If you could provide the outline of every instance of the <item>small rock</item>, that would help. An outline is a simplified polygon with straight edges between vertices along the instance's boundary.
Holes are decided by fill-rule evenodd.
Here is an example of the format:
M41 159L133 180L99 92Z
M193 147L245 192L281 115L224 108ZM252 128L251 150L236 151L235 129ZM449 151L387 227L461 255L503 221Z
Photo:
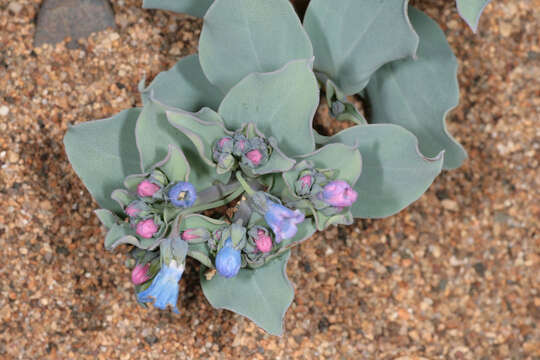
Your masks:
M321 320L319 321L318 326L319 331L322 332L326 331L330 325L330 323L327 317L323 316Z
M447 210L452 211L458 211L459 207L456 201L448 199L445 199L441 201L442 206Z
M150 345L152 345L158 342L158 338L154 335L152 334L144 337L145 342L149 344Z
M483 277L485 273L485 265L483 263L479 262L475 264L474 263L473 267L478 275L482 276Z
M8 6L8 10L9 10L16 15L20 13L20 11L23 9L23 5L17 2L10 2L10 4Z
M69 36L71 40L66 47L73 49L78 47L77 39L86 38L92 33L104 30L109 27L115 29L114 14L108 1L104 0L88 0L84 1L76 0L45 0L39 12L36 29L35 38L35 46L37 47L47 43L52 45L62 41Z

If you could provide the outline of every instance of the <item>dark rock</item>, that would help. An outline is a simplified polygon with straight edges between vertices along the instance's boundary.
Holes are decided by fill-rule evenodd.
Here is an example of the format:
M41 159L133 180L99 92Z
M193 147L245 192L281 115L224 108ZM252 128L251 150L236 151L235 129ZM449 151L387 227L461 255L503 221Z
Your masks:
M152 334L144 337L145 342L149 344L150 345L152 345L158 342L158 338L154 335Z
M483 277L485 273L485 265L483 263L479 262L473 265L473 266L477 274Z
M115 28L114 15L110 5L107 0L45 0L39 12L34 41L34 46L40 46L44 44L55 44L62 41L67 37L72 38L67 47L72 49L78 47L77 40L81 38L85 38L95 32L101 31L109 27Z
M327 317L323 316L321 320L319 321L318 326L319 331L322 332L326 331L330 325L330 323Z

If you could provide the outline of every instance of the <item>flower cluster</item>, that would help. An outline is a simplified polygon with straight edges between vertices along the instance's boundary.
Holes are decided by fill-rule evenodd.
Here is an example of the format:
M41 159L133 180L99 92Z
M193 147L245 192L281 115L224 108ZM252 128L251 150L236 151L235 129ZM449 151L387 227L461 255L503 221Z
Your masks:
M201 263L201 287L212 306L230 309L250 318L273 334L281 332L277 325L291 302L293 289L284 271L291 248L332 225L349 225L357 218L381 218L395 214L420 197L443 168L457 168L467 154L447 133L443 118L458 96L455 78L455 60L438 26L424 14L400 1L386 2L383 11L377 1L334 2L330 13L326 0L311 1L302 23L286 0L243 1L237 0L211 0L187 6L205 16L198 53L180 60L173 69L158 75L149 86L139 84L143 107L124 111L111 118L70 127L64 140L69 161L102 208L95 212L108 230L104 248L111 250L122 244L132 245L131 277L139 303L178 312L179 280L188 268L187 257ZM356 124L327 137L315 130L313 122L323 92L332 118ZM370 118L366 120L349 96L366 93L362 98L370 102ZM346 16L364 17L371 21L342 23ZM350 36L343 40L343 25ZM420 69L425 64L430 76Z

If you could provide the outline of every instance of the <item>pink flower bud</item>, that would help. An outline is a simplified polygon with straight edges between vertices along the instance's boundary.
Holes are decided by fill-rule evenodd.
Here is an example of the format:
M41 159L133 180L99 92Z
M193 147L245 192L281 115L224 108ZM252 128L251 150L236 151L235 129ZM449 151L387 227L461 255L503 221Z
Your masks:
M301 181L302 185L302 186L307 187L311 186L312 182L312 176L310 175L304 175L306 176L302 176L299 180Z
M259 150L250 150L246 155L246 156L255 166L259 165L263 157L263 156Z
M222 147L230 141L232 141L232 138L228 137L225 137L221 138L218 142L218 146L222 148Z
M137 264L133 270L132 271L131 278L132 282L136 285L139 285L149 280L150 278L147 273L149 269L150 265L148 264L145 265Z
M134 217L141 211L135 205L131 204L125 209L125 212L128 216L133 217Z
M260 229L257 232L257 239L255 240L256 244L258 250L264 253L270 252L272 250L272 246L273 246L271 237L264 231Z
M154 234L158 231L158 227L152 219L149 219L138 222L136 226L136 233L142 237L147 239L152 238Z
M142 197L149 197L154 195L160 188L159 186L147 180L144 180L138 185L137 190L138 195Z
M185 241L188 241L198 239L200 236L194 232L196 232L196 229L188 229L184 231L183 231L181 235L181 239Z

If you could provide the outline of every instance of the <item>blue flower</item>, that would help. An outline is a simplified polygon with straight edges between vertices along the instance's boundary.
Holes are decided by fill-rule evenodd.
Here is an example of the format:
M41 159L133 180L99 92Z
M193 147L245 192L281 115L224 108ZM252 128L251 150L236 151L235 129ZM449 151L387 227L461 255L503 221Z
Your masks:
M179 313L176 303L178 298L179 288L178 282L179 282L182 276L184 269L183 265L178 266L174 260L168 265L163 264L159 272L153 280L151 284L148 288L137 295L140 302L144 303L149 302L153 302L155 307L164 310L166 309L167 305L171 305L175 313Z
M269 200L268 199L266 204L268 209L264 215L265 220L272 229L275 235L275 240L278 244L284 239L289 239L294 237L297 232L297 227L296 225L303 222L305 217L301 211L297 210L294 211L282 205Z
M231 278L237 275L240 269L241 265L241 260L240 251L233 248L231 238L228 238L225 243L223 248L219 250L215 261L217 272L222 276L226 278Z
M172 186L168 192L168 197L171 202L175 207L184 208L188 208L192 206L195 202L197 198L196 189L191 183L187 182L178 182Z

